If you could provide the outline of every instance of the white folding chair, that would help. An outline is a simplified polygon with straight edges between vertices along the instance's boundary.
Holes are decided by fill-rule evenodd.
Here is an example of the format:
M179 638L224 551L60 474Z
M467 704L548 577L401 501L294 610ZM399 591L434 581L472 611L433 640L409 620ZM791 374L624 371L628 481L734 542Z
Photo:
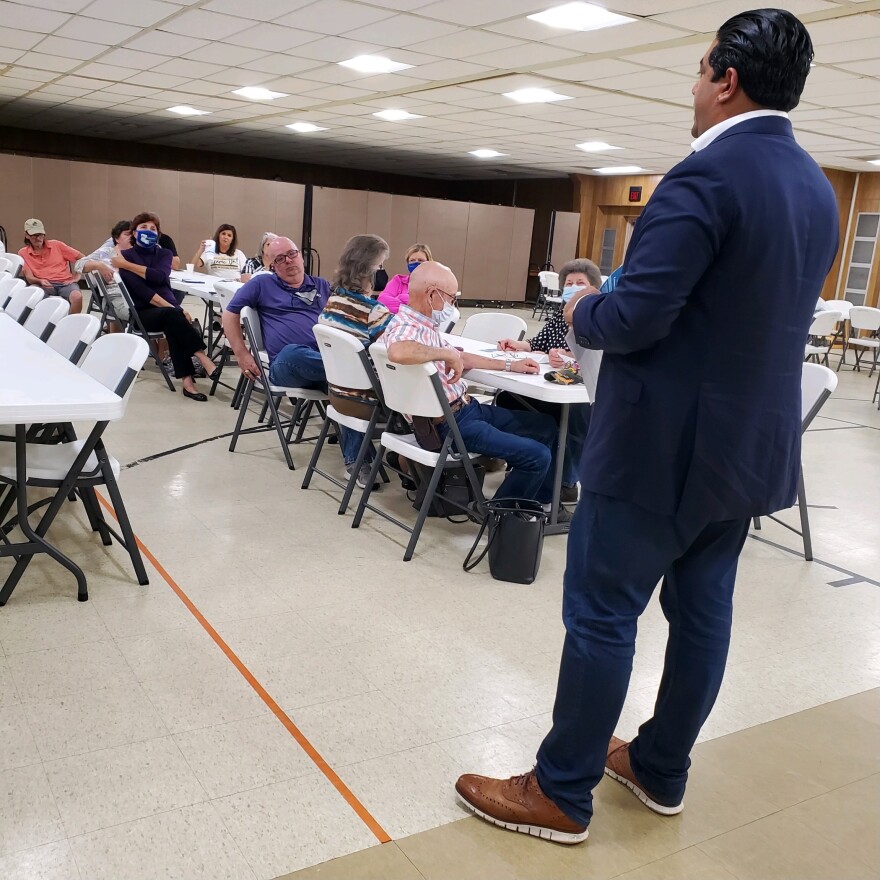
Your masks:
M460 335L464 337L495 345L502 339L522 340L525 336L527 329L527 324L522 318L516 315L499 311L486 311L469 316L465 322Z
M24 324L32 311L45 296L45 290L33 286L28 286L18 289L13 293L4 311L8 315L20 324Z
M89 347L97 338L100 332L100 321L93 315L80 313L62 318L47 340L47 344L56 351L75 364L79 364L85 355Z
M26 282L22 279L13 277L7 274L0 277L0 311L5 311L6 306L15 292L22 289L26 286Z
M532 318L534 319L537 313L543 316L547 307L547 297L553 292L558 293L559 289L559 278L558 273L548 270L538 272L539 286L539 293L534 306Z
M303 442L303 434L314 407L323 418L326 414L325 405L328 398L324 390L272 385L269 379L269 357L264 347L260 319L257 311L249 306L241 310L240 317L246 341L259 370L260 376L247 378L239 409L239 414L230 442L229 451L234 452L239 436L245 434L260 433L273 430L277 432L286 463L290 471L295 469L288 445L291 441L296 443ZM243 430L242 426L253 391L264 395L265 401L258 425ZM283 422L279 414L280 399L287 396L293 405L293 414L289 422ZM299 422L300 428L296 438L292 441L293 432ZM269 424L261 424L268 411Z
M232 355L232 351L221 328L213 344L215 348L220 345L220 354L208 396L214 396L221 379L222 372ZM220 300L220 314L225 311L228 304L242 285L240 282L218 280L214 282L214 291ZM240 376L239 384L235 391L233 402L233 408L243 389L244 376ZM213 358L214 354L208 355Z
M837 387L838 381L837 374L828 367L813 363L804 363L802 369L801 395L802 409L802 435L806 432L809 426L826 401ZM771 514L768 518L802 536L805 561L812 561L813 557L811 537L802 462L800 466L797 497L801 526L799 531ZM752 522L758 531L761 527L760 518L756 517Z
M12 265L3 255L3 252L0 252L0 278L2 275L10 273Z
M381 451L374 459L370 474L352 523L353 529L359 526L365 510L369 509L411 534L403 559L408 562L412 557L427 515L436 496L461 509L463 513L473 513L464 506L436 490L445 469L463 465L474 497L480 506L485 499L472 462L481 456L468 453L434 364L403 365L390 362L385 345L378 341L369 348L386 406L393 411L432 419L445 418L449 431L438 452L425 451L417 442L414 435L401 435L383 432L380 439ZM413 462L433 470L414 526L410 527L390 514L370 504L369 499L387 451L393 451Z
M107 452L101 437L108 422L98 422L85 439L49 445L40 443L27 445L28 485L56 489L54 496L36 504L31 509L45 505L46 509L35 530L40 538L45 535L71 491L75 491L83 503L92 529L100 534L104 545L110 545L114 537L128 552L139 584L146 585L149 581L117 483L120 470L119 462ZM123 334L110 334L95 341L81 366L82 370L117 395L126 406L137 375L148 355L148 344L141 338ZM0 444L0 480L10 485L16 481L16 449L9 444ZM98 485L106 485L122 534L116 533L105 520L94 491ZM0 603L4 605L30 562L30 555L18 559L0 594ZM16 492L8 492L0 505L0 521L4 520L17 496ZM88 598L85 580L78 575L78 599L83 602ZM97 322L93 316L78 315L69 317L87 317Z
M357 418L340 413L331 404L327 405L325 418L302 484L303 490L308 488L312 475L316 473L343 489L344 493L338 512L341 516L347 511L360 469L365 462L368 454L376 455L375 439L386 413L381 403L381 389L375 377L375 372L363 343L351 334L338 329L318 324L314 329L328 382L336 387L359 391L372 392L376 400L369 420ZM317 467L317 463L332 422L364 435L348 481L344 482ZM384 481L388 482L387 476L382 472Z
M69 303L61 297L51 296L39 301L25 322L24 327L43 341L47 341L59 322L69 314Z
M860 371L860 359L866 351L873 351L873 360L869 376L873 375L878 363L878 356L880 356L880 309L860 306L854 306L850 309L848 318L850 326L850 332L845 337L843 353L838 368L838 372L845 358L848 348L856 348L856 359L854 370ZM860 331L868 332L869 336L859 336Z
M8 263L6 271L14 277L18 277L22 275L24 262L23 258L17 253L4 252L3 257Z
M815 315L809 330L809 339L805 346L805 360L817 363L821 362L828 367L828 357L834 342L836 326L844 318L841 312L826 310Z

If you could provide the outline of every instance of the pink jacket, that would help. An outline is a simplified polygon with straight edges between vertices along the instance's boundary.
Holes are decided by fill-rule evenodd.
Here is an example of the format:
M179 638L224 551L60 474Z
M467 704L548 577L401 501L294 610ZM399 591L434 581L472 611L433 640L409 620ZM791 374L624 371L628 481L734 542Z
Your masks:
M408 304L409 299L408 286L410 276L407 274L400 274L391 278L385 288L378 296L378 302L388 308L391 313L396 314L401 304Z

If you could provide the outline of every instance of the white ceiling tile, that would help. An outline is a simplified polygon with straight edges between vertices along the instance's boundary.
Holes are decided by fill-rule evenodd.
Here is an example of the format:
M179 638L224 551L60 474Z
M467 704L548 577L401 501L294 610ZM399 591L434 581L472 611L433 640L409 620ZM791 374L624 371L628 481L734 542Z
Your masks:
M227 40L222 42L212 42L207 45L187 54L186 58L193 60L228 66L241 66L267 56L265 50L249 48L229 44Z
M228 85L230 91L234 88L256 85L263 83L266 79L266 75L259 72L243 69L239 69L230 67L205 77L208 82L220 83Z
M277 76L287 76L315 68L321 64L311 59L296 58L288 54L271 54L251 62L240 65L248 69L258 71Z
M361 54L371 54L383 52L387 47L348 38L335 37L325 37L299 46L296 54L304 58L309 58L321 61L336 63ZM392 60L398 60L397 58L392 56Z
M199 96L215 96L229 93L229 84L211 82L205 79L196 79L188 82L184 85L179 87L181 89Z
M129 83L114 83L103 88L100 94L109 95L121 95L126 96L149 97L157 94L157 90Z
M253 20L269 22L312 4L315 0L248 0L246 7L247 17ZM212 0L205 6L206 10L236 15L242 15L243 8L241 0Z
M344 85L329 85L304 93L304 96L309 98L316 104L324 101L355 100L362 98L370 94L367 90Z
M323 35L337 35L371 25L384 20L390 22L394 12L345 0L320 0L277 19L278 24L299 28Z
M588 83L594 81L644 71L644 68L636 64L612 58L604 58L584 61L552 68L542 68L542 74L571 81Z
M441 81L461 79L491 72L491 67L476 64L471 61L454 60L448 59L416 66L414 73L421 78L433 81Z
M874 59L877 55L877 46L876 37L825 44L816 42L814 37L814 47L816 54L816 62L820 67L827 63L844 65L850 61Z
M196 9L187 11L161 26L161 31L182 35L190 35L209 40L221 40L252 27L252 22L240 17L235 17ZM243 5L242 12L247 9Z
M77 70L77 73L82 76L116 82L127 79L131 73L130 69L112 65L107 65L100 63L91 63L84 66Z
M108 47L104 45L72 39L68 39L52 36L48 36L37 45L36 51L43 54L51 54L69 58L74 58L82 60L89 60L105 51Z
M174 58L154 67L156 72L179 76L184 76L195 79L212 75L221 72L226 68L222 66L180 58Z
M880 76L880 58L874 58L870 60L848 62L843 65L846 70L875 77ZM880 48L876 51L880 52Z
M152 53L138 52L123 48L113 49L101 58L101 62L130 68L133 71L148 70L172 59L167 56L163 56Z
M444 58L453 59L461 59L480 54L524 45L524 41L483 30L473 29L459 30L447 36L438 37L408 45L409 50L417 52L424 52Z
M457 25L435 21L413 15L401 14L358 29L353 35L358 39L390 47L400 48L411 44L449 36L461 30Z
M66 72L81 64L80 60L31 52L26 54L19 60L22 65L50 71L61 72Z
M179 6L157 0L96 0L83 10L84 14L93 18L134 25L140 27L149 27L170 16L180 11Z
M42 35L30 32L5 27L0 27L0 46L25 50L31 49L42 39Z
M159 30L145 32L127 43L127 47L141 52L155 52L163 55L180 56L206 45L207 41L189 36L174 34Z
M297 29L273 24L266 24L256 26L240 32L229 37L226 42L244 47L263 50L265 52L285 52L317 39L318 35Z
M697 32L714 33L726 20L742 11L742 3L738 0L717 0L717 2L706 3L653 16L654 20L660 21ZM834 4L820 0L785 0L785 8L797 15L836 8ZM809 25L811 32L815 25Z
M24 55L24 50L0 47L0 64L9 64L14 62ZM41 56L44 57L51 57L49 56Z
M867 14L852 15L825 21L811 23L807 26L816 47L817 58L822 62L826 61L822 47L824 43L832 44L847 41L861 41L867 38L875 39L880 37L880 16Z
M490 67L495 67L503 69L517 69L577 57L577 52L568 51L546 44L530 42L520 46L480 54L472 59Z
M524 16L547 8L555 4L533 0L481 0L477 3L472 0L441 0L418 8L418 14L465 26L476 26L517 16Z
M681 39L690 33L651 21L641 20L633 23L596 31L552 37L546 42L559 47L583 53L605 53ZM709 41L703 39L698 45L708 47ZM630 60L639 61L637 52ZM690 57L684 54L684 62L688 61Z
M43 5L13 3L0 0L0 24L5 27L40 33L50 33L70 19L70 15L46 9Z
M135 36L139 31L138 27L100 20L83 16L75 16L55 32L56 36L107 44L114 45Z
M186 77L174 76L153 72L155 71L139 71L127 78L127 82L133 82L138 85L146 87L168 89L172 89L182 85L188 81Z
M30 81L35 83L45 83L54 78L57 74L51 71L45 71L27 67L13 66L8 71L8 76L17 79Z

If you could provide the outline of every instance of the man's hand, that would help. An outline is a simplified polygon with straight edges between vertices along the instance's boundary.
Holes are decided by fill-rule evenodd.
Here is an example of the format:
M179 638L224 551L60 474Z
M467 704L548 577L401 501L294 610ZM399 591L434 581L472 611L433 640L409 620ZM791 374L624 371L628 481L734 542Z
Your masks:
M259 376L259 368L251 354L246 350L238 356L239 367L245 378L254 379Z
M53 288L53 284L49 281L45 279L38 279L40 284L44 289L49 290Z
M563 318L568 325L572 327L574 312L578 303L584 296L593 295L599 293L598 289L594 287L587 287L572 296L563 308Z
M498 341L498 349L502 351L521 351L526 352L531 351L531 346L529 342L524 340L503 339Z
M528 357L527 359L517 360L513 361L511 368L511 372L526 374L536 374L540 372L540 367L538 363Z
M457 350L449 348L444 348L442 360L447 369L447 376L451 382L457 382L461 377L464 370L463 360L460 353Z
M101 263L97 271L105 282L112 282L114 279L114 274L112 269L108 265Z
M119 269L125 266L127 262L119 253L115 253L111 256L110 261L111 265L116 269Z

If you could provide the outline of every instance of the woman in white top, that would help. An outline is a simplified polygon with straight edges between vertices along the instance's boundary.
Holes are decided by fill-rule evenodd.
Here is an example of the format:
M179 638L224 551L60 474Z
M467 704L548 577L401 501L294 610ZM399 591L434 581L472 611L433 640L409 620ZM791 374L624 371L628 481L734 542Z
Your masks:
M225 280L240 281L247 259L246 255L237 248L237 233L235 227L230 224L220 224L213 238L213 249L205 247L211 244L210 240L202 241L193 259L195 268L205 268L207 273Z

